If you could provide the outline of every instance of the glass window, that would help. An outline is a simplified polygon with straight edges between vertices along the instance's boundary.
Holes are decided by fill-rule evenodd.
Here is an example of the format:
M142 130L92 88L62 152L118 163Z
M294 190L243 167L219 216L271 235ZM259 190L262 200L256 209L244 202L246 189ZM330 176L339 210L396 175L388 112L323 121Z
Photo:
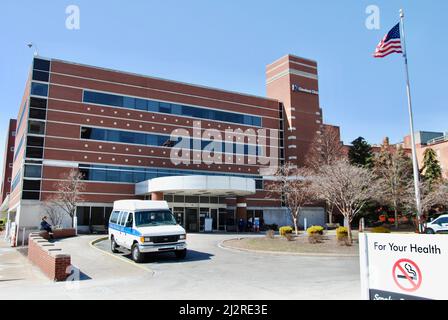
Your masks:
M50 61L48 60L41 59L35 58L34 60L34 64L33 69L36 69L46 71L50 71Z
M94 169L90 169L89 171L90 177L89 175L89 180L96 181L106 181L107 179L107 172L106 170Z
M125 97L127 96L123 97L123 107L132 109L136 109L135 108L136 103L135 98L129 97Z
M41 181L39 180L24 180L23 183L23 190L31 190L36 191L40 190Z
M135 213L135 225L139 227L147 226L164 225L177 225L175 218L169 210L155 210L153 211L143 211Z
M159 102L150 100L148 100L148 111L155 112L159 112Z
M119 214L119 211L113 211L110 218L110 223L117 223L118 218Z
M185 196L185 202L188 203L199 203L199 197L197 196Z
M43 158L43 148L33 147L27 147L26 150L26 157L29 158Z
M126 212L122 212L121 218L119 222L120 225L123 226L124 226L125 222L127 218L128 213Z
M32 134L44 134L45 132L45 123L40 121L29 121L29 127L28 132Z
M48 96L48 84L45 84L33 82L31 85L31 95L46 96Z
M32 79L38 81L48 82L49 80L49 73L44 71L42 71L34 70L33 72Z
M40 109L30 108L29 117L29 118L45 120L46 118L46 110L44 109Z
M137 171L135 172L134 173L134 181L132 182L136 183L141 182L146 180L145 173L144 171ZM135 169L138 170L142 170L140 169Z
M159 105L159 112L164 113L170 114L171 112L171 105L170 103L160 102Z
M146 111L148 110L147 101L147 100L136 98L135 101L135 108L138 110L142 110Z
M90 207L80 206L79 205L76 209L77 221L78 225L87 226L90 224Z
M107 176L106 180L112 182L120 182L120 171L116 170L107 170Z
M256 190L263 190L263 180L255 180Z
M28 136L27 141L27 146L32 146L43 147L44 143L44 138L42 137Z
M34 97L31 97L30 100L30 106L31 108L46 109L47 107L47 99L38 98Z
M27 191L23 191L22 194L22 199L27 200L39 200L40 198L40 192Z
M91 225L103 225L105 224L104 207L92 207L91 210Z
M122 107L123 105L123 97L121 96L110 94L100 93L98 92L84 91L84 102L98 104L102 104L106 105Z
M120 182L128 183L132 183L133 181L133 171L129 171L133 169L128 169L120 171Z

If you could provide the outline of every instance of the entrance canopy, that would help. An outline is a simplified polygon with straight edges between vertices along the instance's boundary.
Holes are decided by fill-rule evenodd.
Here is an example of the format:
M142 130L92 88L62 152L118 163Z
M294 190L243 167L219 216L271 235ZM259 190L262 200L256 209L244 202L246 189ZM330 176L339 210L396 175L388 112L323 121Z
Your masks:
M136 185L135 189L136 195L144 195L159 192L165 195L189 195L212 196L247 196L256 193L255 179L227 176L221 176L193 175L191 176L173 176L156 178L138 183Z

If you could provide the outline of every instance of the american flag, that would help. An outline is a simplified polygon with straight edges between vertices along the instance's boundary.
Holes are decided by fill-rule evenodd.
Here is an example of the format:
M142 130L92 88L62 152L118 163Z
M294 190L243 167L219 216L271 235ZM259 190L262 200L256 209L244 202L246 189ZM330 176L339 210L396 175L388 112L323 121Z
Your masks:
M382 58L387 56L393 53L403 53L402 49L400 31L400 23L396 24L384 37L377 46L374 55L375 58Z

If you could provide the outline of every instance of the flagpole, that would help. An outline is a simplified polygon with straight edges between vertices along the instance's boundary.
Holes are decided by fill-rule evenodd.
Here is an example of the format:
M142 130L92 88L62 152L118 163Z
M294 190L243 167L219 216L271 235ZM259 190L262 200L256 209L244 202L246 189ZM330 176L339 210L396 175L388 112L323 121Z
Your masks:
M420 232L423 232L422 227L422 223L421 219L422 215L421 201L419 172L415 140L414 127L411 96L410 85L409 73L408 68L408 59L407 55L405 35L404 20L404 14L403 9L400 9L400 20L401 30L403 49L403 54L405 65L407 88L408 108L411 134L412 152L413 171L414 179L415 198L418 217L419 229Z

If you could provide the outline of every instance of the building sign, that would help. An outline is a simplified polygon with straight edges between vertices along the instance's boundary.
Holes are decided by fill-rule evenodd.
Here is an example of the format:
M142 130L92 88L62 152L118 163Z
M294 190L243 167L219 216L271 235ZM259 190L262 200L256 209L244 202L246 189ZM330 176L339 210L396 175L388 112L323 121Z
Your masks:
M302 92L317 95L319 94L319 92L315 90L309 89L307 89L295 84L292 84L292 91L295 92Z
M448 237L443 235L395 234L376 234L360 233L359 239L362 295L364 299L377 300L409 300L432 299L443 300L448 299L448 292L446 288L446 281L441 280L446 278L446 271L448 267Z

